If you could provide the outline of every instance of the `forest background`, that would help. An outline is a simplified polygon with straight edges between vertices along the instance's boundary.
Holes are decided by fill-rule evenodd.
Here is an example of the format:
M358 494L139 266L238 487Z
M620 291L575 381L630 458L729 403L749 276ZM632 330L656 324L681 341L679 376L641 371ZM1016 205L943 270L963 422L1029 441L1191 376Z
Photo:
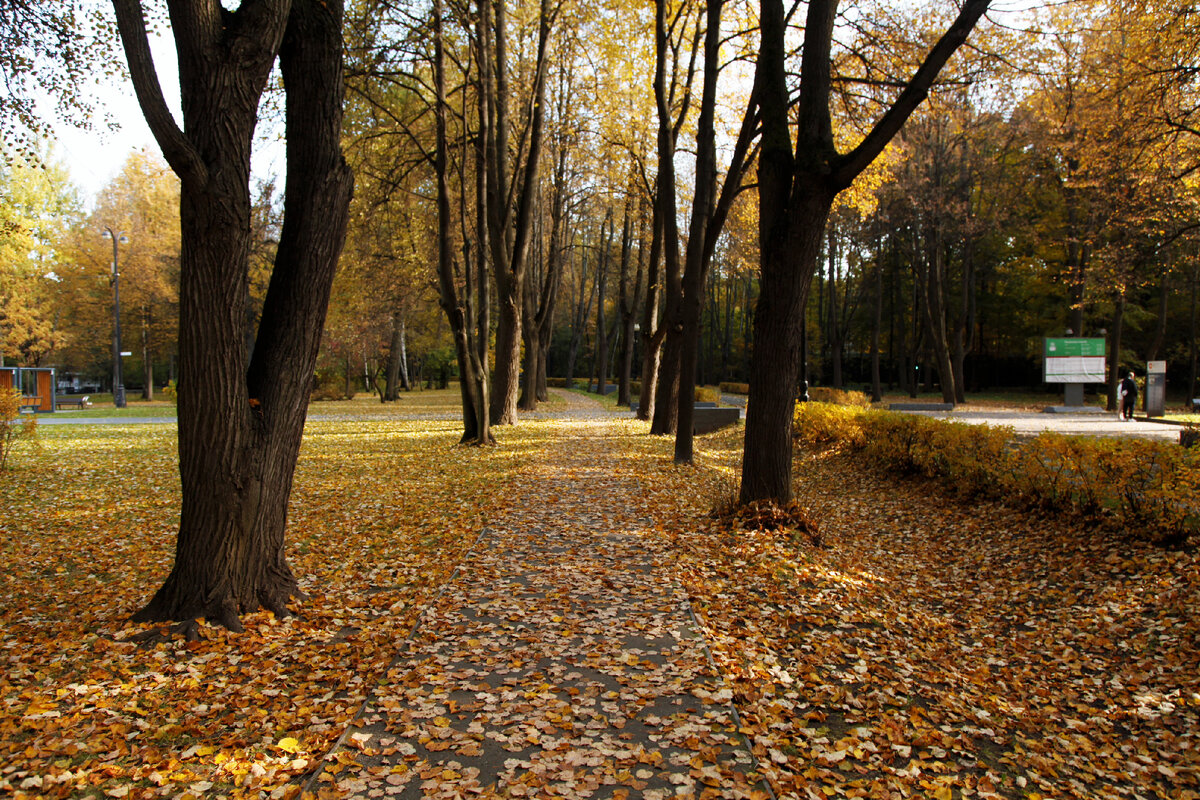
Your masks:
M1141 370L1147 360L1166 359L1173 394L1197 396L1197 227L1196 14L1185 2L1109 3L1080 0L1023 10L997 4L887 153L835 206L806 306L807 376L812 383L914 393L942 388L961 402L968 391L1041 385L1042 337L1065 334L1108 337L1112 366ZM635 394L661 330L668 281L654 237L657 186L654 8L617 2L557 5L539 56L539 6L523 1L512 5L508 64L513 164L527 164L534 106L542 107L542 167L529 191L528 271L520 285L526 408L534 408L548 378L618 384L623 400ZM332 295L314 392L327 399L371 389L388 401L421 382L444 385L460 373L438 278L430 43L423 6L363 0L346 9L347 98L343 145L357 178L349 231ZM60 380L81 391L111 389L112 245L102 230L125 233L119 252L126 383L148 399L175 377L178 348L179 182L156 154L135 151L101 192L86 199L35 123L27 136L6 122L6 158L0 172L0 351L6 364L57 367ZM839 141L853 141L920 58L954 9L940 2L888 10L860 2L841 9L835 42L835 126ZM746 383L758 290L758 206L752 166L714 247L704 299L696 379L700 384ZM502 286L474 221L472 44L467 10L450 5L447 35L455 294L484 326L482 336L495 353ZM674 126L680 237L688 237L704 21L700 3L670 5L665 98ZM729 2L725 12L716 123L720 170L729 162L752 78L757 7ZM280 231L282 176L259 183L253 217L253 267L244 312L252 322L259 313ZM121 59L111 31L90 20L98 49L92 67L114 69ZM537 75L543 76L544 103L534 103Z

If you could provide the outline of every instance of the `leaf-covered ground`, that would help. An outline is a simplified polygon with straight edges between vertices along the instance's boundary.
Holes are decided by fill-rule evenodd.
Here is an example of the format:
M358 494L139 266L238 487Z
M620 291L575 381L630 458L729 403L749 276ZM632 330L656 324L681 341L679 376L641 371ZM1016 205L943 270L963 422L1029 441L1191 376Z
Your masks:
M461 431L449 422L314 421L309 423L297 473L288 538L291 563L310 599L296 605L301 616L280 620L265 612L248 616L244 635L206 627L201 643L175 641L144 650L122 641L143 628L123 622L162 582L171 563L178 505L174 426L48 426L40 430L41 454L15 453L16 466L0 483L0 556L5 566L0 578L0 793L23 797L118 797L291 795L299 790L288 782L304 773L336 740L411 628L426 601L456 567L489 518L505 507L512 475L535 455L518 443L486 451L456 446Z
M683 577L724 673L735 682L735 699L777 793L795 797L1165 798L1193 800L1200 795L1200 563L1197 551L1168 551L989 503L970 505L942 497L927 483L880 476L842 455L797 454L799 500L819 526L823 547L814 547L807 536L788 529L730 534L712 524L695 526L697 502L681 505L673 528ZM737 441L710 440L709 463L714 470L733 470ZM686 498L687 476L667 469L663 482L667 496Z
M170 566L178 500L173 426L44 426L40 454L18 449L0 495L0 795L19 797L296 797L369 697L410 698L411 681L385 696L374 689L395 684L394 660L420 617L421 646L436 648L439 630L461 624L443 601L470 593L446 582L455 569L506 570L504 547L469 554L492 521L543 520L540 509L569 508L572 549L617 531L634 535L660 568L648 577L605 573L618 592L637 583L685 586L760 765L780 797L1198 798L1200 778L1200 568L1197 553L1159 550L996 506L943 499L929 485L878 476L840 456L808 454L798 459L799 492L821 529L822 547L793 530L731 534L706 515L737 477L737 432L702 437L697 467L672 466L669 440L647 437L642 422L600 423L589 444L611 481L572 482L580 457L549 444L570 427L546 418L499 430L500 448L459 448L456 422L440 418L453 400L430 393L404 415L372 404L315 404L297 474L288 540L292 565L310 596L290 620L251 614L244 635L204 628L205 641L138 649L122 640L143 629L123 622L153 592ZM549 664L537 664L538 694L482 712L503 715L504 733L567 741L572 730L618 717L600 696L594 714L566 715ZM534 604L527 624L573 626L597 643L586 604L574 603L566 615ZM697 763L672 787L684 796L726 796L729 784ZM501 795L586 796L550 779ZM459 707L408 723L445 730L428 738L452 737ZM431 792L463 778L426 769L410 785ZM579 551L562 562L581 581L597 578L591 556ZM592 796L640 796L598 778ZM529 677L507 660L498 679ZM587 515L589 490L609 493ZM533 762L530 742L523 742L519 760ZM337 797L337 782L315 782Z

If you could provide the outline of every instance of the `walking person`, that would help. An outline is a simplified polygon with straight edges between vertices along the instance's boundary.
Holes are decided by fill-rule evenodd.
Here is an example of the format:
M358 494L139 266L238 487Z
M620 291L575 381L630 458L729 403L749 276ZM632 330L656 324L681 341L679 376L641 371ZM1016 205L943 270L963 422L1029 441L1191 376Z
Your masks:
M1138 389L1133 372L1129 372L1121 382L1119 390L1119 395L1121 403L1120 408L1120 415L1123 420L1128 421L1133 419L1133 415L1136 404Z

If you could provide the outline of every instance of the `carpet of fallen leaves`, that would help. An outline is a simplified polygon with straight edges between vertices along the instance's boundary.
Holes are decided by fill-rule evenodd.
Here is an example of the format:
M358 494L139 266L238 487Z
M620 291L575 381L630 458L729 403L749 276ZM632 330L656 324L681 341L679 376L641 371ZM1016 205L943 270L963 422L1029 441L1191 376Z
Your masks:
M883 476L842 455L797 453L797 500L819 524L821 547L806 532L785 528L731 533L726 526L700 520L705 496L719 502L736 472L738 438L727 435L709 438L702 471L659 467L662 506L676 503L671 532L680 557L678 575L687 585L719 665L731 680L745 729L778 795L805 798L1164 798L1196 800L1200 790L1200 553L1161 549L988 503L972 505L944 497L931 484Z
M265 612L247 615L244 635L203 626L203 641L187 644L179 639L140 650L126 640L145 628L124 622L158 587L171 565L179 502L174 425L62 426L40 430L40 453L19 452L0 486L0 630L0 797L284 797L299 793L294 781L324 756L387 666L428 600L454 569L491 517L506 505L511 477L534 454L517 443L501 450L457 447L460 430L452 421L357 421L351 413L345 421L310 419L296 476L288 537L290 562L309 598L295 605L300 615L280 620Z
M641 423L622 422L600 438L614 453L605 468L631 474L638 532L665 555L664 580L685 586L754 752L780 798L1200 798L1200 554L1155 548L991 504L968 505L942 496L928 483L893 480L837 454L797 454L798 498L820 535L787 526L733 532L707 514L728 499L738 471L738 431L700 437L697 467L672 465L670 440L648 437ZM173 426L44 427L39 454L18 453L16 468L0 482L0 627L0 794L16 797L294 797L383 679L402 642L489 522L511 510L517 476L546 454L538 420L503 430L499 448L459 448L457 423L431 396L409 411L420 419L358 406L315 405L296 478L288 554L308 596L289 620L250 614L244 635L204 627L204 640L137 648L125 640L143 629L123 622L158 586L170 565L178 499Z

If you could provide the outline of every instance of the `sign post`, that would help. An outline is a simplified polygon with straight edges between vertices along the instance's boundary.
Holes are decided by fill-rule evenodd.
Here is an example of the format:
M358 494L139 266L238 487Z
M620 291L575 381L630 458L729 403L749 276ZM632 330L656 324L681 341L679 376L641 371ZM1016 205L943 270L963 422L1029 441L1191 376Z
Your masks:
M1084 402L1084 388L1087 383L1106 383L1106 340L1102 338L1051 338L1047 337L1044 346L1044 383L1064 383L1064 399L1066 407L1082 407Z
M1165 411L1166 361L1147 361L1147 369L1144 406L1145 413L1149 417L1160 417L1164 415Z

